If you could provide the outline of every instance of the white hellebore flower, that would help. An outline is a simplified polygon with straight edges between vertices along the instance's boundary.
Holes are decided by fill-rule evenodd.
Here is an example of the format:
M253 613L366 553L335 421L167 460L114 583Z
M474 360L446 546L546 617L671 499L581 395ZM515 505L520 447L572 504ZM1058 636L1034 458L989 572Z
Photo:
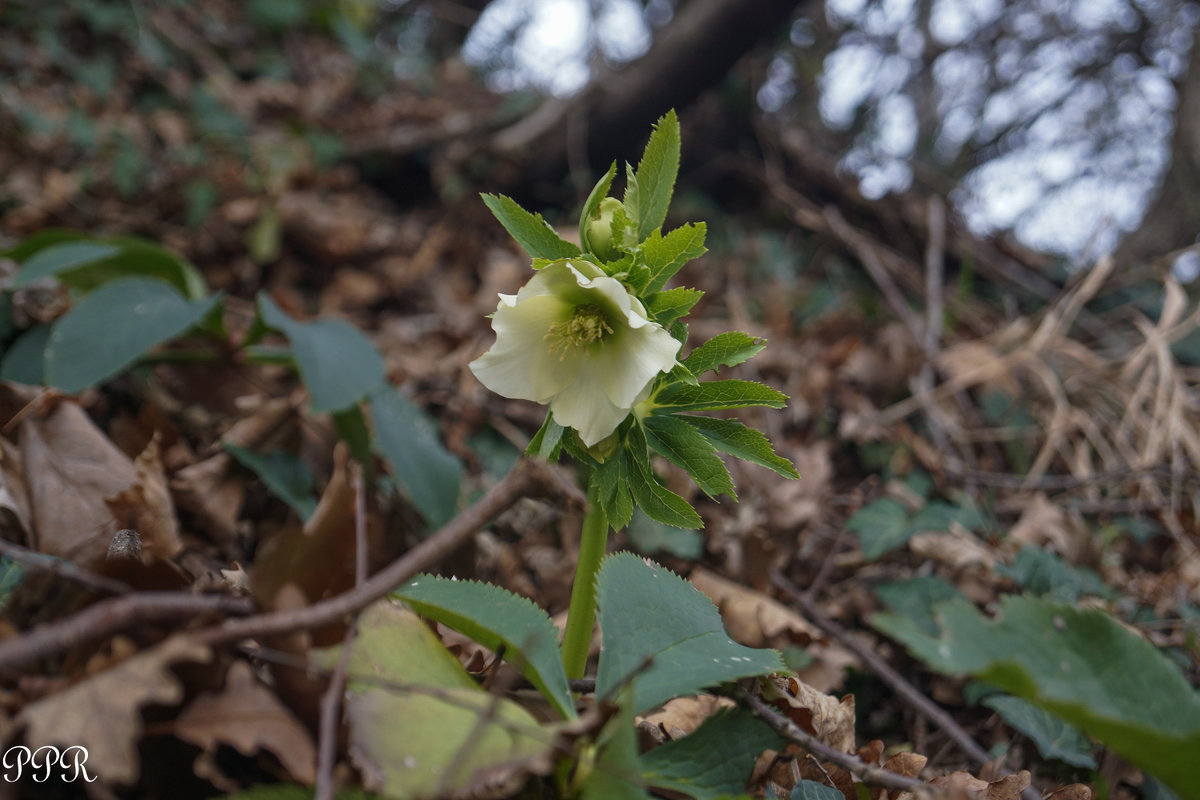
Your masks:
M505 397L548 403L556 423L577 430L585 446L591 447L615 431L651 385L657 375L672 368L681 345L662 326L650 320L643 305L621 283L588 262L560 260L540 269L516 295L502 295L491 323L498 339L490 350L468 366L486 387Z

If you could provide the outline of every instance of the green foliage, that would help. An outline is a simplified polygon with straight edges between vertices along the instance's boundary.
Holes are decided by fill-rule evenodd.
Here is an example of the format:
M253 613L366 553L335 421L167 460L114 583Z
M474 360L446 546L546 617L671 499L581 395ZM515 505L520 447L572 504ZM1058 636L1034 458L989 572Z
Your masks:
M316 508L318 499L313 495L314 479L307 465L292 454L281 451L276 451L260 454L227 442L222 445L225 451L230 453L238 462L259 477L271 492L289 505L303 520L307 520Z
M879 585L875 589L876 595L893 611L909 619L930 635L936 636L940 630L933 611L936 604L959 598L966 599L957 588L944 579L933 576L919 576L909 579L899 580Z
M1063 602L1074 602L1084 595L1108 599L1116 598L1116 593L1105 584L1099 575L1088 569L1071 565L1053 553L1036 547L1024 546L1017 554L1012 564L998 567L999 572L1011 578L1021 587L1036 595Z
M637 239L643 242L660 228L665 220L680 162L680 132L677 118L673 108L658 121L650 137L633 179L629 181L624 205L630 218L637 221Z
M631 286L641 293L651 294L662 290L667 282L672 277L688 262L703 255L707 251L704 245L706 227L704 223L684 225L672 231L664 237L655 229L642 244L642 262L639 268L630 275Z
M655 294L647 305L647 311L655 322L666 327L688 313L703 296L703 291L685 287L677 287Z
M713 444L716 449L740 459L763 466L785 477L795 479L800 477L791 462L775 453L769 442L762 433L733 420L691 415L678 415L679 419L694 427Z
M224 800L311 800L313 793L312 787L293 784L263 784L250 788L218 796ZM382 800L380 795L353 789L340 790L333 796L333 800Z
M1079 730L1031 703L1016 697L998 694L983 698L982 704L996 711L1012 727L1033 740L1042 756L1048 759L1056 759L1077 767L1095 769L1098 765L1091 754L1092 744Z
M694 530L681 529L660 523L639 510L635 510L631 518L626 524L626 535L633 549L642 554L651 555L662 553L689 560L699 559L704 553L704 541L703 534Z
M698 800L715 800L722 795L739 793L744 789L757 758L767 749L779 749L782 741L780 736L748 710L736 708L722 711L706 720L694 733L662 745L642 756L643 774L649 785L683 793Z
M553 260L581 255L578 247L562 239L558 235L539 214L534 214L527 211L514 201L506 196L485 194L481 196L484 202L513 238L533 257Z
M622 686L632 682L634 711L639 712L679 695L691 694L725 682L781 671L783 666L777 651L748 648L732 641L726 633L719 614L712 602L686 581L658 565L649 565L631 553L620 553L606 558L597 577L597 602L601 623L603 655L598 668L596 691L598 696L614 698Z
M632 700L627 689L617 700L620 710L605 725L597 739L597 754L594 766L585 777L579 789L580 800L650 800L642 779Z
M844 800L844 796L838 789L816 781L801 779L793 788L789 796L789 800Z
M6 606L12 593L24 578L24 568L21 564L6 557L0 555L0 611Z
M732 331L718 334L693 350L682 363L697 379L710 370L717 371L720 366L734 366L744 362L756 355L765 347L765 340L740 332Z
M786 406L787 397L776 390L754 381L738 380L722 380L693 385L682 383L671 384L653 396L654 407L652 412L657 414L707 410L722 410L762 406L777 409Z
M875 560L888 552L904 545L914 535L921 532L939 532L948 530L952 524L957 523L968 529L979 528L983 522L980 512L972 505L957 506L941 501L929 501L912 515L896 500L884 497L871 502L861 508L847 521L846 528L858 535L864 556L869 562Z
M954 601L938 605L935 612L941 627L939 635L931 636L907 618L882 613L872 617L871 624L903 644L916 656L941 673L975 676L1039 707L1105 743L1111 749L1155 775L1185 798L1200 798L1200 763L1192 756L1200 750L1200 698L1175 665L1147 641L1100 610L1078 608L1028 597L1004 596L996 619L988 620L966 601Z
M472 581L455 581L428 575L421 575L394 591L393 595L407 603L419 614L455 629L506 658L548 699L564 718L575 718L575 713L557 645L558 632L547 614L529 600L499 587Z
M681 418L674 416L650 416L643 422L650 447L676 465L685 470L701 490L711 498L723 492L736 501L737 497L728 469L717 455L714 445L694 427Z
M111 377L126 368L152 348L181 334L201 321L216 305L219 297L190 301L169 285L158 280L130 277L111 282L84 297L63 317L56 322L47 342L44 377L47 383L69 393L75 393Z
M377 350L361 332L341 320L317 320L310 322L298 322L282 312L266 294L259 294L259 305L261 316L266 325L283 333L289 340L299 373L308 388L314 412L337 411L354 405L384 383L384 363Z
M389 386L383 385L370 394L370 407L376 444L388 463L393 477L405 492L429 525L442 526L457 513L463 470L461 462L441 444L435 423L412 402Z

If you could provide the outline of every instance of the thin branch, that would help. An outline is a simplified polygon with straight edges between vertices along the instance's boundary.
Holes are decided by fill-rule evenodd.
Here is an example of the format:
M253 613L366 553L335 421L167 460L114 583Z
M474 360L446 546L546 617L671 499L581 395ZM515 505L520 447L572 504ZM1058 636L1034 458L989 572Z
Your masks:
M125 595L133 590L128 584L91 571L64 560L31 550L11 542L0 539L0 555L30 568L50 573L58 577L75 582L95 592L106 595Z
M0 673L10 673L38 660L61 653L77 645L104 637L145 624L182 621L210 613L228 616L249 614L253 609L252 599L225 595L196 595L183 592L139 592L101 601L64 619L37 627L27 632L0 642Z
M317 627L343 620L376 600L384 597L403 581L437 564L468 540L478 529L522 498L539 490L562 494L565 486L551 475L552 471L540 462L522 458L507 476L494 486L479 500L400 558L352 590L307 607L267 613L229 621L196 634L197 639L210 645L246 638L280 634ZM581 491L573 487L567 499L581 504L585 502Z
M872 649L863 644L838 623L830 618L806 595L780 574L773 571L771 575L772 582L799 606L808 620L836 639L857 656L876 674L895 691L899 698L942 729L958 746L977 767L991 761L986 751L942 709L922 694L897 672Z
M761 719L782 736L801 746L810 753L822 760L834 764L855 776L865 783L893 790L911 792L915 795L926 797L945 797L948 793L921 780L896 773L865 763L856 756L838 751L803 730L789 719L778 712L765 701L739 686L734 691L734 698L746 705Z

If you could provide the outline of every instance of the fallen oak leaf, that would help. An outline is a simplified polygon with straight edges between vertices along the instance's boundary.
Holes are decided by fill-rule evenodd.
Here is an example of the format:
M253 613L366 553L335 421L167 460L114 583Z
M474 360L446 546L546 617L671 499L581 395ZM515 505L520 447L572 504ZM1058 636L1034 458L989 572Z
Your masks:
M65 746L80 745L88 751L88 770L108 782L128 784L137 779L139 771L137 747L143 728L141 709L147 704L174 705L183 698L183 686L169 668L176 662L206 662L210 657L210 648L186 636L175 636L154 647L127 659L64 690L27 705L13 723L25 727L25 743L32 749L48 745Z
M190 703L174 722L173 729L176 736L202 748L205 754L214 755L219 744L227 744L249 758L264 749L273 754L295 781L310 785L315 779L316 751L310 736L298 719L287 709L269 689L256 679L249 663L238 660L229 668L224 689L219 692L205 692Z

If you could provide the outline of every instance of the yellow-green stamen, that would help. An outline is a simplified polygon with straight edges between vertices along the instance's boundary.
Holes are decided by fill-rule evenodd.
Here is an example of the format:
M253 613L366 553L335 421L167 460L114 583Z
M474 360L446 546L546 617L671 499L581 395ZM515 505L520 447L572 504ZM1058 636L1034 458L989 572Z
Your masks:
M601 341L607 336L613 333L613 329L609 324L605 315L599 307L590 304L576 307L568 320L552 325L545 336L550 345L550 352L559 354L561 360L570 348L583 348Z

